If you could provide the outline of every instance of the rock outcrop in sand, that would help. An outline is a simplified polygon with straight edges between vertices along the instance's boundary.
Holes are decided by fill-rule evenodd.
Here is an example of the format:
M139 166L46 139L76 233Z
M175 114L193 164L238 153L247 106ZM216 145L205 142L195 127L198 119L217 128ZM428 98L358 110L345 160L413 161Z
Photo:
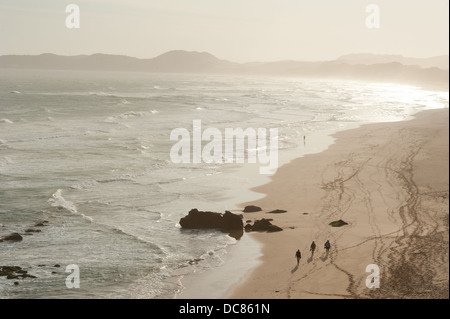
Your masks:
M275 225L273 225L269 219L261 218L263 219L257 220L255 221L253 225L249 224L248 223L245 227L246 232L254 231L260 231L273 232L282 231L282 228L279 227Z
M252 212L258 212L262 210L261 208L257 206L249 205L244 208L243 212L247 213Z
M329 223L330 226L335 227L339 227L344 226L349 224L341 219L340 219L336 221L334 221Z
M284 210L277 209L272 211L266 212L272 214L278 214L285 213L288 211Z

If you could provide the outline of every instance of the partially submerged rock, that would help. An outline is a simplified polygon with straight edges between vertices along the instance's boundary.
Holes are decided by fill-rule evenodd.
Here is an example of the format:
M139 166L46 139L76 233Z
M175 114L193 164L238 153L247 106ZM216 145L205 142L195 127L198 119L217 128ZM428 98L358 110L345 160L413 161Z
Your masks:
M39 220L35 222L34 226L36 227L40 227L47 226L48 222L49 221L43 220Z
M229 230L234 229L240 229L243 227L242 216L234 214L228 211L225 212L225 214L207 211L199 211L196 209L192 209L188 214L188 215L180 219L180 224L182 228L193 229L205 229L210 228L225 229Z
M340 227L346 225L348 225L348 223L344 221L341 219L337 221L334 221L328 224L331 225L333 227Z
M257 206L249 205L244 208L243 212L247 213L248 212L258 212L262 210L261 208Z
M0 276L6 276L7 279L29 278L38 278L35 276L31 275L27 273L27 271L18 266L0 266Z
M5 236L1 237L0 238L0 242L5 241L13 241L17 242L18 241L22 241L23 239L23 237L18 233L12 233Z
M205 211L199 211L196 209L192 209L188 214L188 215L180 219L180 224L182 228L187 229L218 229L224 232L228 232L233 237L238 239L242 236L243 232L243 226L242 215L237 215L227 211L223 214L215 212Z
M28 229L26 229L25 232L28 233L35 233L40 232L42 231L38 229L34 229L30 228Z

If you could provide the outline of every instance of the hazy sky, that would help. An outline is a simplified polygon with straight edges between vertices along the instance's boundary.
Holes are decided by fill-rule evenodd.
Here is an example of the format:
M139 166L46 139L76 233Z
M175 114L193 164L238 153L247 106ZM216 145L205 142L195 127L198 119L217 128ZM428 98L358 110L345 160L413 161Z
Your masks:
M268 0L48 0L0 0L0 54L38 54L48 52L66 55L101 53L120 54L143 58L150 58L171 50L207 51L220 58L238 62L282 60L286 59L315 61L333 59L345 54L366 52L388 54L400 54L413 57L426 57L448 54L449 40L449 0L443 0ZM71 3L80 7L80 29L70 29L66 28L66 7ZM371 29L366 26L366 19L372 12L366 13L367 4L375 4L379 6L380 28Z

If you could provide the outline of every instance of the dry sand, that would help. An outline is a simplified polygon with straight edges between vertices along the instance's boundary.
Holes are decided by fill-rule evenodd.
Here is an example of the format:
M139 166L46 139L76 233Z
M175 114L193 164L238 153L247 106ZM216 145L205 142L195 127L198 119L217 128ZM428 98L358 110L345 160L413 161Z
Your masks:
M449 218L449 109L423 111L410 121L366 125L359 128L335 134L336 142L322 153L309 155L295 160L281 167L268 183L253 190L267 195L262 199L241 205L256 205L263 208L262 212L244 214L245 221L273 217L273 224L283 227L283 231L272 233L248 233L263 244L262 263L248 274L226 297L247 299L254 298L449 298ZM365 271L368 264L377 264L380 269L380 288L366 288L366 279L370 273ZM332 227L328 224L340 218L349 224L341 227ZM295 257L296 249L301 249L302 258L298 267ZM317 245L316 253L312 257L309 249L313 239ZM327 239L332 243L329 255L325 253L324 244ZM281 214L267 214L275 208L289 211Z

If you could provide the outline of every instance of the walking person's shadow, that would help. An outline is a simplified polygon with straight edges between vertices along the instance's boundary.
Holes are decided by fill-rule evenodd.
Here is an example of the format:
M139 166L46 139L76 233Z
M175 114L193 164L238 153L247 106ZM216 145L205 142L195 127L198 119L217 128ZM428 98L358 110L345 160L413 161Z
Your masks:
M311 254L311 256L307 259L307 263L311 263L313 259L314 255L314 250Z
M295 273L298 269L299 267L298 263L291 271L291 274Z
M322 262L325 262L328 258L329 252L327 249L326 254L324 257L321 257Z

